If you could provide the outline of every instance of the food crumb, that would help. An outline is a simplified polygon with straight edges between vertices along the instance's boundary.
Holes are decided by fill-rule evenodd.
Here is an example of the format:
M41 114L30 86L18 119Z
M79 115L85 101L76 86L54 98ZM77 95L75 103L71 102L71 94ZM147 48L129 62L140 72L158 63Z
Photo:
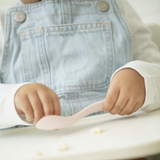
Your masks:
M98 127L91 129L91 133L94 134L98 134L103 132L103 129L99 127Z
M64 151L68 149L68 144L66 143L60 143L60 145L59 143L57 147L59 151Z

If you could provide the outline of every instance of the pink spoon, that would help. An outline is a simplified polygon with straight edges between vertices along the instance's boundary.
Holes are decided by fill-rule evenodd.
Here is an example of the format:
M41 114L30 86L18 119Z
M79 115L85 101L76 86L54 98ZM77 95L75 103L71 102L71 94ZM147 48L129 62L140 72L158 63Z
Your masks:
M92 104L88 106L76 114L72 116L66 117L59 116L55 115L46 116L42 118L37 122L36 127L36 128L46 130L53 130L63 128L68 126L74 123L80 119L86 116L95 112L102 111L103 111L103 106L105 99L102 101L100 101Z

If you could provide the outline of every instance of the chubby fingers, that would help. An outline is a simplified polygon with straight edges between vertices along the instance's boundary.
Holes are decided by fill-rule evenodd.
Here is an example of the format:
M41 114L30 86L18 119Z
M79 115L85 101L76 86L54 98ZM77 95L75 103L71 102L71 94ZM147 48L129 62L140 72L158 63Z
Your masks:
M108 90L105 102L104 103L103 110L106 112L110 112L114 107L117 100L119 96L119 92L120 92L119 88L115 87L113 86L115 85L110 85L108 89Z
M59 115L60 117L61 113L61 107L59 99L57 95L58 94L54 94L56 93L54 92L50 89L48 90L52 98L52 102L54 105L54 115Z
M41 101L42 105L43 106L38 109L41 111L38 111L42 113L40 114L41 113L37 114L41 117L36 118L35 123L37 123L39 119L40 119L44 116L51 115L60 115L61 113L61 109L59 99L55 92L54 93L51 89L47 88L47 90L38 93L39 98ZM37 109L36 111L38 112Z
M37 121L43 117L44 115L43 107L39 97L37 93L35 92L36 93L32 93L28 95L28 105L27 110L29 111L25 113L26 115L26 117L31 117L29 118L31 119L27 118L29 120L34 119L34 122L37 123Z
M124 115L129 115L138 110L142 105L142 103L139 103L137 99L129 95L131 94L124 89L120 89L117 85L113 85L111 84L108 90L107 96L106 97L106 101L104 103L103 110L110 113L114 115L114 114L118 114L123 116Z
M36 124L42 117L50 115L60 115L60 104L58 96L51 90L47 89L42 89L44 90L39 89L38 91L34 93L30 93L28 96L28 101L27 105L28 105L27 113L24 111L26 115L28 120L30 120L34 118L34 124Z
M38 114L37 115L41 116L38 118L36 118L35 123L36 123L44 116L53 115L54 113L54 106L51 95L49 93L47 90L40 90L38 91L37 92L38 96L41 103L42 104L40 108L40 105L39 108L37 108L35 106L35 113L38 112L36 113L40 113ZM41 113L43 113L43 114L39 114ZM38 107L38 105L36 106Z

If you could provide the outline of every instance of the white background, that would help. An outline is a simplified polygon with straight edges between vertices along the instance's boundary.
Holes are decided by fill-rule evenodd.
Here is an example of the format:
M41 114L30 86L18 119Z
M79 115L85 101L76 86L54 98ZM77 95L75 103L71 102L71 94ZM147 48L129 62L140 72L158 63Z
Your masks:
M139 14L140 15L142 19L145 24L151 24L155 23L160 25L160 0L128 0L130 3Z

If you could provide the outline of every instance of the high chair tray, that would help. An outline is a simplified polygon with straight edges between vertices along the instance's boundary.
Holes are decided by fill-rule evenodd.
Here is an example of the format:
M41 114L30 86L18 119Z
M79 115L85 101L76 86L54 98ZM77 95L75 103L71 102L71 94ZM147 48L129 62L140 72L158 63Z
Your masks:
M34 126L30 127L20 128L8 130L4 130L0 131L0 159L3 160L15 160L13 159L26 160L24 159L31 160L39 159L46 160L87 160L113 160L135 158L140 157L144 157L155 154L160 153L160 110L158 110L148 113L142 112L144 111L139 111L131 115L127 116L114 115L106 114L83 118L76 123L69 127L64 129L48 131L44 130L37 130ZM62 143L64 142L68 144L69 148L65 151L58 151L57 146L60 142ZM100 127L105 131L101 133L93 135L91 132L91 128Z

